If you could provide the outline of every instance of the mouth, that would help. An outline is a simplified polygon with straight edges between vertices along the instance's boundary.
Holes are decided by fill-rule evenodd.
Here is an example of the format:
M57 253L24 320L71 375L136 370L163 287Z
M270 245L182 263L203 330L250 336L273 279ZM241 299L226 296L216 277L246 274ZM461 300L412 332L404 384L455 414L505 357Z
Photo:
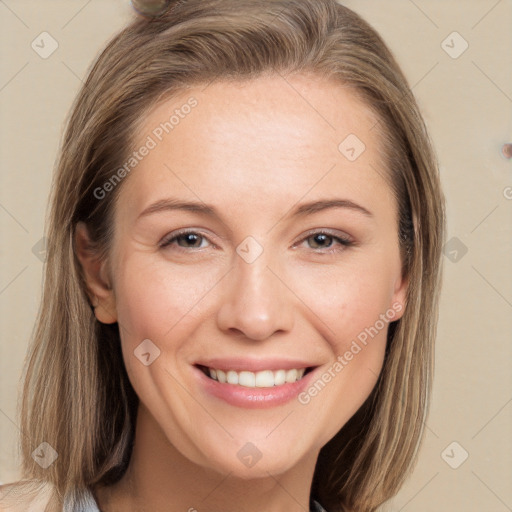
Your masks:
M225 369L213 368L202 365L195 366L211 380L224 384L236 385L248 388L274 388L288 384L292 384L299 381L316 368L314 367L307 367L287 369L267 370L262 370L255 372L245 370L241 371L237 371L232 369Z

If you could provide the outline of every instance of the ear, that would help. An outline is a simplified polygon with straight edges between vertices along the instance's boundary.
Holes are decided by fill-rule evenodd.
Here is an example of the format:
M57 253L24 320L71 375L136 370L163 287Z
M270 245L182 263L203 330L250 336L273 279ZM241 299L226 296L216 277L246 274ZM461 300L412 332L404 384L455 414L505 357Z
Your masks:
M395 314L392 320L393 321L399 320L403 315L405 311L406 306L406 302L407 292L409 284L409 277L400 275L400 277L396 280L392 297L391 307Z
M86 224L80 221L76 226L74 236L75 252L81 264L86 282L88 295L94 309L95 316L99 322L106 324L111 324L117 322L117 313L114 293L108 276L106 260L100 260L97 254L93 251Z

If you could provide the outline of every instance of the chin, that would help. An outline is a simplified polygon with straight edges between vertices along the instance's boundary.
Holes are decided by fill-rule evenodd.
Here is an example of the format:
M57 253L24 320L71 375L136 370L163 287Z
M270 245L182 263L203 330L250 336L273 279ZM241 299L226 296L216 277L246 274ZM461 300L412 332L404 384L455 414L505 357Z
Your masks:
M260 441L233 440L227 445L216 444L212 439L212 444L202 449L198 447L203 457L202 466L224 475L228 474L232 477L247 480L258 478L266 478L285 473L297 465L305 455L298 451L296 444L285 445L260 438ZM290 435L289 439L293 439L296 435Z

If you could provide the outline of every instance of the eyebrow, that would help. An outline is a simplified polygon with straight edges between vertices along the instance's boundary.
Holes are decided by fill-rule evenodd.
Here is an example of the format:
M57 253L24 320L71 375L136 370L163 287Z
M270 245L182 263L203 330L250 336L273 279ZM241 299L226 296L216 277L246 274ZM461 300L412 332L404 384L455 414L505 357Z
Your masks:
M157 213L178 210L189 211L199 213L222 221L221 217L215 208L211 205L206 204L202 202L190 201L184 201L172 198L166 198L157 201L146 208L140 213L136 220ZM298 206L285 216L290 217L301 217L329 209L336 208L343 208L358 212L371 219L374 215L366 208L350 200L344 199L326 199L304 203Z

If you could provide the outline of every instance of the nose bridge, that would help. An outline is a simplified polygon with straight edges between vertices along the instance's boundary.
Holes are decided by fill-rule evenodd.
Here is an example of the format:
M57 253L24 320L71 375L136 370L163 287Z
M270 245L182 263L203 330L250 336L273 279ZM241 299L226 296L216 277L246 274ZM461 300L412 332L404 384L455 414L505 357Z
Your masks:
M223 330L237 330L241 332L248 338L256 340L263 340L269 337L275 332L280 330L285 331L291 329L293 320L290 299L287 289L276 275L274 268L278 268L275 255L272 251L265 249L255 240L249 237L237 247L237 253L234 257L233 270L229 273L230 277L218 311L218 326Z

